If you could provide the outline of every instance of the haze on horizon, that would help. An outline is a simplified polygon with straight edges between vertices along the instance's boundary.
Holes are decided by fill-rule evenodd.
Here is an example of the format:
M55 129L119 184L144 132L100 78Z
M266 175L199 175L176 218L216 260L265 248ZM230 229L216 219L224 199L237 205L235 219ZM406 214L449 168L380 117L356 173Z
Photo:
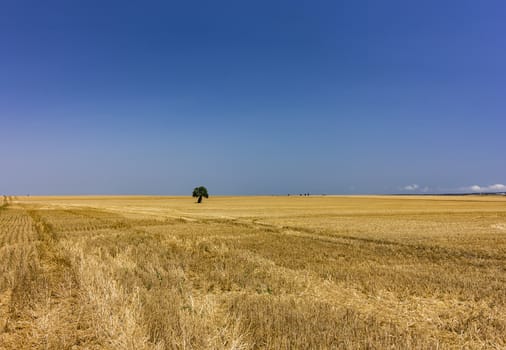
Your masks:
M458 192L506 190L506 163L504 159L506 120L506 21L506 3L502 1L369 1L256 1L170 2L78 1L4 1L0 6L0 194L189 194L196 185L205 185L211 194L280 194L305 192L334 194Z

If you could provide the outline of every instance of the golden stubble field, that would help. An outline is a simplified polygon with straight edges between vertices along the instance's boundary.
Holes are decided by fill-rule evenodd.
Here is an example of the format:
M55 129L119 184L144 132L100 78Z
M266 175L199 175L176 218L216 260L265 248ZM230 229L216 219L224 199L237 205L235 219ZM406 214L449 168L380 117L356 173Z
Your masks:
M0 349L384 349L501 349L506 348L506 197L329 197L213 197L198 206L190 197L12 197L0 209Z

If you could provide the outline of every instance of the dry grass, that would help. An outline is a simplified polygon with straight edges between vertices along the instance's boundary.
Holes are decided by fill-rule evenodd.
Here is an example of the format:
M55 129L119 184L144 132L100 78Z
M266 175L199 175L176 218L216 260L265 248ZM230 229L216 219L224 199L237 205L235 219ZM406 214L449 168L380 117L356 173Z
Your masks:
M506 202L505 198L461 197L215 197L198 206L189 198L161 197L20 197L7 202L0 210L0 349L266 349L322 348L351 349L392 348L437 349L435 348L506 348Z

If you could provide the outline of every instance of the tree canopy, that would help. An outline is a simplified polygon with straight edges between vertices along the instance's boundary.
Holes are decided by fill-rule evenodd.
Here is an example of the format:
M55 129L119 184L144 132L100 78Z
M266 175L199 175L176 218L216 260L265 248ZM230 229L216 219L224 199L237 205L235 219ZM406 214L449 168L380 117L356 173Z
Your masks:
M198 198L197 202L201 204L202 200L203 197L208 198L209 195L208 194L207 188L203 186L198 186L200 187L195 187L192 194L192 197Z

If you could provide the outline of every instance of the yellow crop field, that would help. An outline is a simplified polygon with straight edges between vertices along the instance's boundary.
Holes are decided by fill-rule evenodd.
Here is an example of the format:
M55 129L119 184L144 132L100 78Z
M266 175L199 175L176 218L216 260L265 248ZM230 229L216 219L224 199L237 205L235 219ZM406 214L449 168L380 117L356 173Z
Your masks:
M454 197L406 196L212 197L200 204L188 197L12 197L0 209L0 349L397 349L506 349L506 198L499 196L468 196Z

